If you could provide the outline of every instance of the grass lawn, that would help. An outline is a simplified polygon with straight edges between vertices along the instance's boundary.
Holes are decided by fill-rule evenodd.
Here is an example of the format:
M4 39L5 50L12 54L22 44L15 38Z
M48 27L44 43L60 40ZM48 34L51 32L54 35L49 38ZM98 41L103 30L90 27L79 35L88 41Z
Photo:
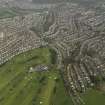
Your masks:
M56 66L52 60L52 56L53 57L50 49L48 48L40 48L18 55L0 67L0 105L73 105L71 99L66 93L63 82L59 73L59 70L57 70ZM86 105L105 105L105 94L104 94L101 92L94 90L89 90L83 95L82 96L83 98L86 103ZM35 66L41 64L51 65L52 67L52 68L48 71L44 72L37 72L29 73L29 69L31 66ZM52 65L52 61L53 63L53 67Z
M10 8L0 8L0 19L5 18L13 17L17 15L17 12L14 11Z
M65 105L65 103L67 103L66 105L72 105L71 103L73 102L69 101L70 97L66 97L66 95L62 80L60 77L59 72L56 68L56 65L53 64L53 66L50 71L42 72L36 72L30 73L28 72L30 67L33 66L40 65L38 64L43 64L52 65L52 61L51 57L52 57L50 50L47 48L40 48L18 55L9 61L5 64L0 67L0 105L41 105L39 104L46 105ZM56 87L56 92L54 92L54 90Z
M87 91L83 96L84 102L85 100L86 105L105 105L105 93L97 90L96 90L91 89Z

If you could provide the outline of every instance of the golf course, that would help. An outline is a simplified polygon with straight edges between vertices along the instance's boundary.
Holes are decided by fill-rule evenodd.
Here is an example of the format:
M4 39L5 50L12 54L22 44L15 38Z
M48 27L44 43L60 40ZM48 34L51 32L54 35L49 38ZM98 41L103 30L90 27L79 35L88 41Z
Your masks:
M51 54L49 49L45 48L40 48L42 49L36 49L19 55L15 57L0 67L0 105L41 105L39 104L46 105L53 105L53 101L54 103L54 105L62 105L66 104L67 105L71 105L68 103L71 103L71 99L70 101L68 96L67 98L64 88L63 83L60 77L59 72L56 68L56 64L55 66L54 64L50 71L35 72L29 73L29 68L32 66L34 66L42 64L51 65Z
M51 49L47 48L38 48L21 54L16 56L9 61L4 64L0 66L0 105L73 105L73 104L70 97L68 96L66 91L64 87L63 81L61 77L58 69L56 63L54 64L52 53ZM87 104L85 105L98 105L102 102L103 103L105 103L105 94L92 90L90 90L90 91L83 95L83 97L85 101ZM34 67L42 64L51 66L49 70L47 71L39 71L29 72L29 68L32 67Z

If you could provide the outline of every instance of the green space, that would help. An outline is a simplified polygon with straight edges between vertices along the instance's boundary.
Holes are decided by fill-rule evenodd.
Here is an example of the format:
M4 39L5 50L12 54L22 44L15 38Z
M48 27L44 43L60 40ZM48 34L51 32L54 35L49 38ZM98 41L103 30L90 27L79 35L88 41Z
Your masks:
M10 18L21 15L28 14L36 11L32 10L29 10L23 9L12 7L13 8L5 7L1 7L0 10L0 19L6 18Z
M86 104L87 105L105 105L105 93L103 91L99 91L95 89L91 89L89 90L82 96Z
M47 8L42 9L44 10L40 9L22 9L15 7L10 8L8 7L0 7L0 19L7 18L11 18L16 16L29 14L32 13L39 13L43 12L47 10Z
M66 91L65 90L63 82L60 75L59 70L57 70L56 63L54 63L55 58L54 57L55 54L51 49L47 48L37 48L39 49L34 49L34 50L23 53L15 57L6 63L1 66L0 67L0 105L73 105L73 104L70 97L68 96ZM105 94L102 92L101 92L94 90L89 90L84 94L82 96L83 98L86 103L86 105L105 105ZM51 67L52 68L48 71L36 72L35 71L30 73L29 70L29 68L34 66L41 65L39 64L50 65Z
M12 8L0 8L0 19L5 18L13 17L17 15L19 14L15 11L14 12Z
M61 78L59 74L59 70L56 69L56 65L54 64L52 64L52 59L51 50L47 48L39 48L34 50L18 55L0 67L0 105L42 105L73 105L71 101L69 96L66 96L65 88L64 88L62 79ZM48 71L39 72L35 72L29 73L29 68L32 66L40 65L41 64L50 65L52 66L50 70Z

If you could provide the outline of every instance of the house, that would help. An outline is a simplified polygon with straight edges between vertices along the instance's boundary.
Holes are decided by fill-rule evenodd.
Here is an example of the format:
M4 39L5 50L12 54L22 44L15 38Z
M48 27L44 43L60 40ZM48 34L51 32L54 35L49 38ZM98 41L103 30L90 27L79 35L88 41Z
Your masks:
M29 72L42 71L48 71L49 69L50 68L46 65L37 65L39 66L31 67L30 66Z

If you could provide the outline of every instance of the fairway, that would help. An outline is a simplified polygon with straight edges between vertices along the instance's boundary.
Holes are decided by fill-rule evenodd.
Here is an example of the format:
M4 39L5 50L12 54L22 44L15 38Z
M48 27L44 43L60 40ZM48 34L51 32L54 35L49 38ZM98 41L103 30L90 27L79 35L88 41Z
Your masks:
M51 60L54 59L52 55L52 51L48 48L39 48L34 50L18 55L0 67L0 105L73 105L71 99L66 93L63 82L60 75L59 70L58 71L55 63L54 65L54 61ZM89 90L83 95L82 96L87 105L98 105L102 102L103 103L105 103L105 94L102 93L98 91L93 90ZM30 67L39 65L41 64L50 65L51 67L52 68L48 71L34 72L30 73L29 70Z
M46 105L65 105L65 102L67 103L66 105L72 105L72 102L68 100L71 97L67 97L64 88L63 83L60 77L59 72L56 68L56 65L53 65L52 69L51 67L51 70L43 72L37 72L29 73L29 68L32 66L43 64L51 65L52 63L51 56L52 58L50 50L46 48L39 48L19 55L15 57L5 64L0 67L0 105L41 105L39 104ZM56 87L56 92L54 92L54 90ZM58 101L57 103L57 98L55 97L58 97ZM61 99L59 98L62 98L62 101L60 101ZM56 80L57 79L59 80ZM61 92L63 93L60 93Z

